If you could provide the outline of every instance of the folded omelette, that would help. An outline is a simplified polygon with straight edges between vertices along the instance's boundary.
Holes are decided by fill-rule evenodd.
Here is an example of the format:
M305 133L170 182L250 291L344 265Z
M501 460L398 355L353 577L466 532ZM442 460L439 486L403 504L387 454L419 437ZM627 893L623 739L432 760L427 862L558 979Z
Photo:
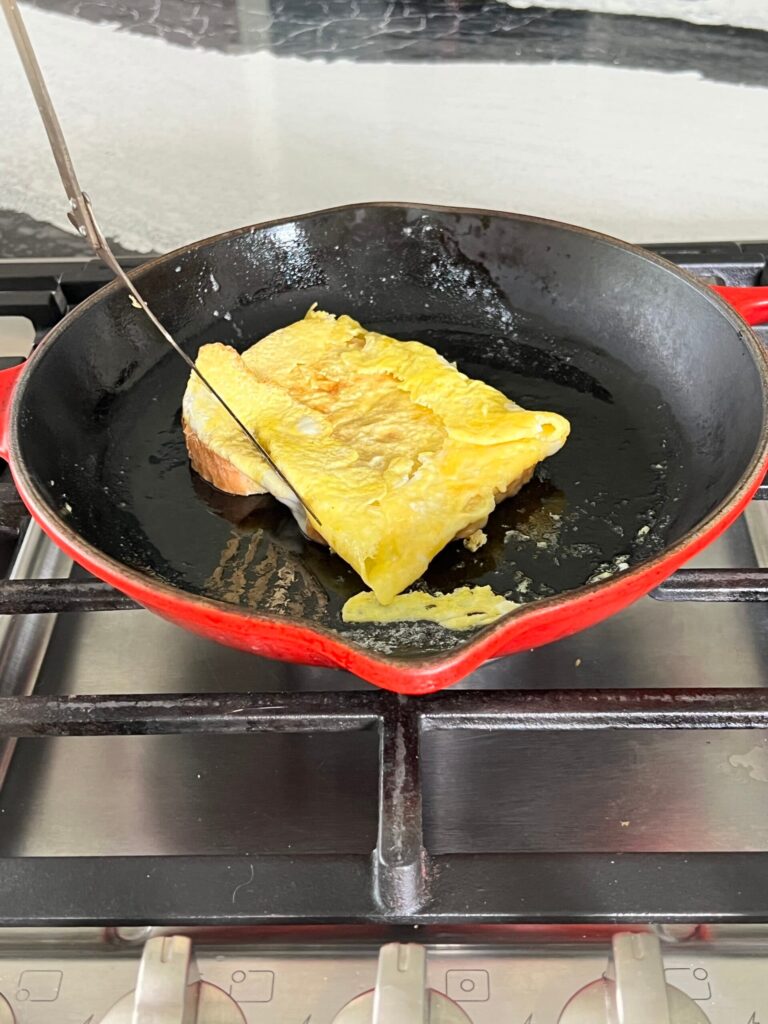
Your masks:
M557 413L526 411L494 388L464 375L429 346L414 341L402 342L366 329L352 319L311 309L305 318L267 336L241 355L224 344L204 344L197 357L197 367L255 435L322 522L308 521L298 500L196 376L191 374L183 400L183 428L193 468L216 488L236 494L271 493L291 509L304 532L327 545L354 568L382 605L387 604L423 574L433 557L450 541L481 529L495 505L527 484L537 463L559 451L569 435L569 422Z

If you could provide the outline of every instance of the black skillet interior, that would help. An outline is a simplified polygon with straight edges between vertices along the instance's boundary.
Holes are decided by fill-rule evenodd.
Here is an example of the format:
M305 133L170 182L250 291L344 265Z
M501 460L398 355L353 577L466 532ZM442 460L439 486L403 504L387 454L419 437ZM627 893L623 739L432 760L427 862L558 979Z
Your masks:
M372 206L325 212L294 221L235 233L190 248L143 271L139 280L153 308L192 355L202 343L219 339L242 349L276 328L302 316L313 302L334 313L348 313L373 329L433 345L468 374L494 385L526 407L557 411L571 420L572 434L563 451L540 467L531 485L492 514L486 545L474 554L453 542L435 559L418 587L444 592L461 585L491 585L495 591L523 603L574 589L650 558L702 521L738 482L757 446L763 411L758 374L735 326L699 292L667 267L600 237L525 218L389 206ZM405 626L347 627L338 614L344 601L363 587L346 563L303 538L289 513L270 498L231 498L208 487L189 467L179 421L187 369L163 345L121 291L114 289L85 308L48 347L24 387L19 424L20 455L46 502L91 544L116 560L188 593L208 596L245 609L320 624L361 646L407 657L453 647L471 637L421 623Z

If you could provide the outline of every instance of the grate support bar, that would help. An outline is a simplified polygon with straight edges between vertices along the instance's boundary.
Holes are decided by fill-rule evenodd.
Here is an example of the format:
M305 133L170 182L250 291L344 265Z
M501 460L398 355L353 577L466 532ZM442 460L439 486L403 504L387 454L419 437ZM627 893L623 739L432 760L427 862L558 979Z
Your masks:
M422 818L422 792L420 774L420 735L418 710L405 698L399 697L390 702L380 722L379 821L377 846L374 852L374 884L377 901L389 914L409 915L419 911L425 897L429 862L423 843Z
M768 689L505 691L457 691L408 700L383 692L228 694L85 695L69 696L38 695L0 697L0 736L15 737L176 734L235 734L262 732L331 732L363 729L382 722L381 763L389 781L383 794L387 799L408 798L418 790L418 729L447 729L564 731L614 729L741 729L768 728ZM412 801L411 824L420 816L420 808ZM384 850L398 845L382 836Z
M768 569L761 568L743 569L681 569L660 585L651 595L659 600L674 601L719 602L755 602L768 601Z
M20 857L0 858L0 926L191 925L271 924L297 922L345 923L386 921L391 924L557 923L737 922L741 924L768 921L768 853L723 853L533 853L453 854L435 857L430 901L414 913L384 910L371 896L369 860L363 855L165 856Z
M0 614L14 614L106 611L136 609L141 607L130 598L103 582L95 579L80 580L60 579L32 580L19 579L0 581Z
M239 734L255 732L336 732L362 729L375 724L381 712L375 696L364 693L345 693L341 701L336 693L276 693L270 694L151 695L37 696L0 698L0 735L22 737L65 736L195 734Z

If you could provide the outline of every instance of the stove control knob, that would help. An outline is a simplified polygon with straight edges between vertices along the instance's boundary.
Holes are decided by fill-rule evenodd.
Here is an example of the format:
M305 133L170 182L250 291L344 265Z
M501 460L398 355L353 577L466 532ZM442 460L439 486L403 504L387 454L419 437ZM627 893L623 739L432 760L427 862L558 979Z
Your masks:
M190 939L182 936L154 937L145 943L139 969L136 989L120 1000L104 1017L101 1024L246 1024L244 1015L235 1002L220 988L199 980Z
M558 1024L677 1024L709 1024L708 1018L698 1004L680 990L666 983L660 945L657 935L621 933L614 936L611 963L604 977L590 984L575 994L562 1011Z
M15 1017L9 1005L2 995L0 995L0 1024L15 1024Z
M441 993L426 987L426 951L421 945L392 943L381 947L375 989L362 994L346 1004L333 1020L333 1024L409 1024L471 1024L470 1019L457 1004Z

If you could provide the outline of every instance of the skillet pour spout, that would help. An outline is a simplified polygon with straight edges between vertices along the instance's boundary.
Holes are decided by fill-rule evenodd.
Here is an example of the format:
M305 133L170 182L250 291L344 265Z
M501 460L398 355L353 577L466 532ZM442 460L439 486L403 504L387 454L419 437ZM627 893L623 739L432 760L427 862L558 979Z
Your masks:
M629 244L576 227L511 213L373 202L327 210L229 231L149 262L133 275L149 305L192 359L204 343L221 340L240 349L298 318L313 304L403 340L425 341L470 376L485 380L527 408L556 410L572 423L571 439L517 496L499 505L486 528L489 543L474 553L452 543L434 559L419 585L434 593L487 584L519 606L507 616L481 629L457 633L431 623L344 624L340 607L364 586L347 564L302 535L289 513L269 500L238 504L211 490L190 470L179 417L187 369L170 355L116 282L106 286L64 317L23 366L0 374L0 447L28 510L53 540L85 568L180 627L262 656L345 669L379 686L409 695L432 692L458 681L490 659L547 643L597 623L646 594L720 534L741 512L766 474L768 378L762 347L749 325L768 320L767 289L729 289L721 295L662 259Z

